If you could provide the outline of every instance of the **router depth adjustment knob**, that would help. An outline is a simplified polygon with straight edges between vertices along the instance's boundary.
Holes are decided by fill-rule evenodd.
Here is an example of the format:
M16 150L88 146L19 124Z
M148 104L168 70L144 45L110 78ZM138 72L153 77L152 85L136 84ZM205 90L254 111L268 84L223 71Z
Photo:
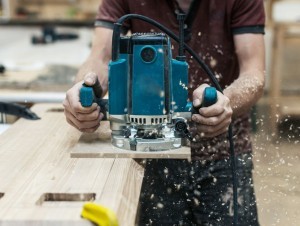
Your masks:
M188 129L188 126L184 119L177 119L175 123L175 131L177 132L184 137L186 137L191 141L194 139L192 138L190 133Z
M175 130L180 133L184 133L187 129L187 125L183 119L178 119L175 123Z

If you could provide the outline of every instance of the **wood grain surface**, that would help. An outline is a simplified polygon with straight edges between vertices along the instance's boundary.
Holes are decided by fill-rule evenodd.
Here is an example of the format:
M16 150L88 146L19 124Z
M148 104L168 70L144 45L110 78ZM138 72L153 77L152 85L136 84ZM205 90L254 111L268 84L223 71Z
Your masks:
M84 202L90 200L111 208L116 214L121 225L134 225L141 186L144 172L142 167L132 159L113 159L70 158L69 150L77 143L81 133L70 127L66 122L60 105L50 104L38 104L31 109L43 119L35 121L30 121L22 119L18 120L13 126L0 136L0 225L93 225L86 220L81 219L80 214Z

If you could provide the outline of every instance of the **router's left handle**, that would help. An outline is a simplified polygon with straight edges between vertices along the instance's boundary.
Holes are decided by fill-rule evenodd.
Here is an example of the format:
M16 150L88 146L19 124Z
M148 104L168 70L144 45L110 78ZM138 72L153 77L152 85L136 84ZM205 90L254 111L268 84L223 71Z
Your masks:
M83 84L81 89L80 90L80 102L83 107L90 107L93 103L94 101L95 103L95 95L92 87L90 86L85 85L87 84Z
M81 105L84 107L90 107L94 102L98 104L100 106L100 110L104 115L104 116L103 120L107 120L108 100L106 99L102 99L101 97L103 92L99 82L96 82L96 84L92 86L88 86L85 84L83 84L80 90L79 96Z

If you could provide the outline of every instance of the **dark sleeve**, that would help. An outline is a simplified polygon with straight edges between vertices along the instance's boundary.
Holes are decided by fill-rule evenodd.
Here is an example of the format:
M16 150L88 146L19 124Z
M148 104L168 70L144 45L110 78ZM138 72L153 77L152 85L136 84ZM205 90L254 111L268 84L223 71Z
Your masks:
M126 0L102 0L102 2L100 6L99 7L98 12L96 16L95 26L99 26L113 29L113 23L115 22L122 16L129 13L127 2ZM128 30L128 24L125 24Z
M264 34L265 17L265 13L263 0L236 0L233 7L231 21L231 26L233 34L255 33L259 33Z

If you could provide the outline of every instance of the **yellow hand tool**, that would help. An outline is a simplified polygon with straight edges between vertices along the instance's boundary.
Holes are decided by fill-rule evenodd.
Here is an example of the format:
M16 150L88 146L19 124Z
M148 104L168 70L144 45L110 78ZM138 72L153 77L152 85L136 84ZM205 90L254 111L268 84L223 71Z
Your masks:
M118 221L116 216L114 212L110 209L106 207L93 203L89 202L84 204L81 214L82 217L91 221L97 225L100 226L118 226Z

